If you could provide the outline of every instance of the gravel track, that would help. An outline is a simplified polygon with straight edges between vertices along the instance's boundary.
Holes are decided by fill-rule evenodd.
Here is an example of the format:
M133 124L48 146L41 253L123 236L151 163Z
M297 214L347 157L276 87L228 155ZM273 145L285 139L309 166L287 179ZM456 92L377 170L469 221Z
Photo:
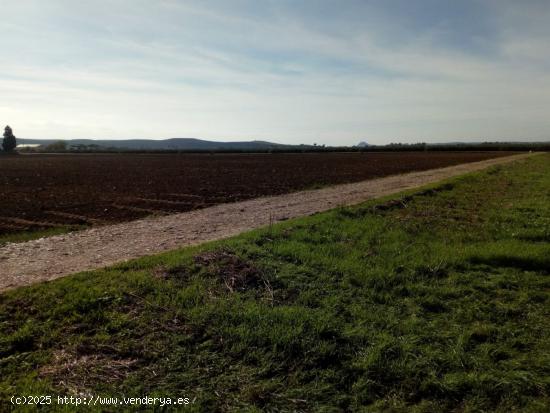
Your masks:
M181 247L229 237L270 223L313 214L344 205L352 205L371 199L395 193L466 173L525 158L533 154L521 154L419 172L415 172L330 187L213 206L204 209L153 218L148 218L20 243L11 243L0 248L0 291L58 278L82 271L100 268L124 261Z

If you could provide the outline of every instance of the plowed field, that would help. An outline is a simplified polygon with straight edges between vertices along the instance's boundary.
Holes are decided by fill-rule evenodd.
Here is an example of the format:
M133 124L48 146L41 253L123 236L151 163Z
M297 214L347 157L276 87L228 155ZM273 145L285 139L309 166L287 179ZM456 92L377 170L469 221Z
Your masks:
M415 152L409 153L248 154L111 154L24 155L0 158L0 234L81 225L98 225L126 221L150 215L188 211L213 205L328 185L360 181L389 175L435 168L482 160L511 154L506 152Z

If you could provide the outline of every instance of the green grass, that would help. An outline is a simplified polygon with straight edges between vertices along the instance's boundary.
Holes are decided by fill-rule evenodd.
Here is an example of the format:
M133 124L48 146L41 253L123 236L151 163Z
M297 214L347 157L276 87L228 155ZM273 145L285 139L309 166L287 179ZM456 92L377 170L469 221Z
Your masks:
M550 409L550 325L548 292L550 287L550 155L546 154L456 179L416 191L273 226L221 242L142 259L103 270L80 274L44 284L19 289L0 295L0 397L4 403L11 394L75 394L192 397L196 402L186 411L359 411L430 412L451 411L544 412Z
M86 228L84 226L71 225L73 226L63 226L52 228L33 231L29 231L13 233L0 234L0 247L8 243L14 243L23 242L50 236L64 234L73 231Z

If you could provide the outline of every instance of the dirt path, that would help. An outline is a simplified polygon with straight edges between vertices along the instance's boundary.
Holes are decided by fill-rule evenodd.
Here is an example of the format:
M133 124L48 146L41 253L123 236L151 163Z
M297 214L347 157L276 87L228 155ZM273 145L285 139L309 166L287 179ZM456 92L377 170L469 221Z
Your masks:
M420 172L416 172L308 191L303 191L284 195L254 199L237 203L223 204L199 210L156 218L148 218L116 225L100 227L78 232L20 243L7 244L0 249L0 291L62 277L76 272L100 268L126 260L196 244L228 237L269 224L271 218L274 222L308 215L344 205L356 204L366 200L391 194L466 173L525 158L532 154L516 155Z

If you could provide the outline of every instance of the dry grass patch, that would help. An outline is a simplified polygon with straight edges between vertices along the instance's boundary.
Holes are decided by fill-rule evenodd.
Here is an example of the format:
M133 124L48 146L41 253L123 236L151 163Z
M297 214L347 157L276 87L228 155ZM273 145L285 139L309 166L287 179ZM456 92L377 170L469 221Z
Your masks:
M53 382L55 386L75 395L90 394L92 387L98 383L112 384L122 381L127 378L137 360L125 358L117 358L104 354L87 354L79 355L72 351L62 349L54 352L50 363L41 367L39 371L39 377L48 378Z

